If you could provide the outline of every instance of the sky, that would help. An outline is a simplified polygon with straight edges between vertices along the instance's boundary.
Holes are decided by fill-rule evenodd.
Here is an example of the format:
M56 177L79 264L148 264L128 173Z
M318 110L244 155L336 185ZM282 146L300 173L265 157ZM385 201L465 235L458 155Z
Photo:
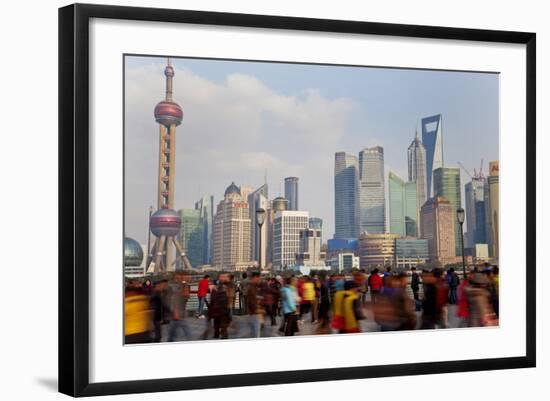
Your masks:
M484 172L488 170L488 161L499 159L499 74L491 73L401 69L357 66L336 66L182 58L171 58L175 72L173 98L183 108L183 122L177 129L176 144L175 209L191 208L202 195L213 195L215 205L222 199L225 189L233 180L236 184L258 188L267 179L270 199L284 195L284 177L299 176L299 208L323 219L323 239L331 238L334 232L334 152L343 151L357 155L363 148L378 145L384 147L386 187L389 171L407 180L407 150L417 131L421 137L420 119L435 114L443 115L443 154L445 167L458 167L459 161L472 173L484 160ZM125 234L144 244L147 239L148 208L151 204L156 209L159 129L153 114L154 106L165 97L164 57L125 56ZM469 176L461 170L462 197Z

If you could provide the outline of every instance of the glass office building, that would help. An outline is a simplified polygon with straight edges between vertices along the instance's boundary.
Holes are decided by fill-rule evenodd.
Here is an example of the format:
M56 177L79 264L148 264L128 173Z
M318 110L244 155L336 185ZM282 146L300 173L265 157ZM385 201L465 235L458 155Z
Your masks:
M286 177L284 180L284 187L285 197L289 202L288 206L288 210L299 210L299 206L298 201L299 200L298 185L299 180L298 177Z
M359 154L359 213L360 219L359 224L361 233L365 232L371 234L386 232L385 205L384 163L384 152L383 148L379 146L363 149Z
M452 207L455 215L453 219L456 219L456 212L461 206L461 196L460 171L458 167L454 168L448 167L443 167L435 170L434 173L434 189L435 197L441 197L447 200ZM455 236L456 256L460 256L462 254L461 231L460 224L455 224Z
M358 204L358 185L359 181L357 157L353 155L343 152L336 152L335 157L334 184L335 208L335 238L358 238L359 234L358 215L359 211Z
M429 258L428 240L424 239L407 238L395 239L395 257L396 267L399 269L409 269L417 266L420 264L425 264Z
M483 244L487 243L486 234L486 219L484 194L485 180L484 178L478 177L465 185L465 205L466 219L465 248L474 248L475 244Z
M213 234L214 203L214 198L211 194L210 196L204 196L199 200L195 204L195 209L199 211L201 220L203 225L203 249L202 264L210 264L211 262Z
M391 233L398 234L402 236L411 236L416 237L418 234L418 220L417 197L417 186L415 182L406 182L390 171L388 181L389 206L390 220L390 225L389 230Z
M442 115L440 114L424 118L421 120L422 132L422 142L426 150L426 172L427 198L435 196L433 184L433 171L444 166L443 159L442 126Z
M187 256L192 266L198 266L204 264L203 255L204 257L204 223L201 217L201 211L196 209L180 209L178 212L182 221L180 231L177 236L177 240L181 245ZM178 259L178 268L182 270L183 266L182 261Z

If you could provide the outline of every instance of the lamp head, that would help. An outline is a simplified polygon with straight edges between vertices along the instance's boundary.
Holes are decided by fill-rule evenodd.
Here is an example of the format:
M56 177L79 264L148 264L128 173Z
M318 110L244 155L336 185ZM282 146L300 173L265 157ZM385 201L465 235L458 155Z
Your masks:
M265 220L265 216L266 212L263 208L260 208L256 210L256 220L258 225L261 226L264 224Z
M458 210L457 208L457 219L460 225L461 223L461 226L464 222L465 218L465 212L463 208L459 208Z

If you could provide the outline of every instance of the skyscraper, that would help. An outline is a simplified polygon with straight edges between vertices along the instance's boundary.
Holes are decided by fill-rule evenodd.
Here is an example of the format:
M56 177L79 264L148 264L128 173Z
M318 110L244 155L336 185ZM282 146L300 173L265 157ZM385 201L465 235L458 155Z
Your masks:
M298 181L299 181L298 177L286 177L284 180L285 184L284 189L285 194L285 198L289 201L288 210L299 210L298 201L299 197L298 196Z
M438 114L430 117L423 118L421 122L422 128L422 142L426 150L426 193L428 198L434 196L433 181L433 172L437 169L444 166L443 156L442 129L442 115Z
M268 233L271 227L271 223L269 218L266 219L261 229L261 250L260 247L260 230L256 218L256 211L261 208L269 214L268 186L265 184L252 192L248 197L249 211L249 215L251 222L251 259L260 262L260 254L262 261L267 262Z
M448 201L454 210L455 220L457 211L461 206L461 196L460 171L458 167L454 168L448 167L442 167L434 170L433 177L434 197L442 197ZM456 256L462 255L461 231L459 223L454 225L455 231L455 236Z
M273 265L273 249L274 227L274 222L276 213L280 211L288 210L288 200L281 196L276 197L276 198L269 202L269 207L267 215L266 222L268 229L267 233L266 250L266 267L269 267L270 264Z
M192 266L195 267L204 263L203 257L204 255L204 230L205 226L201 216L201 211L196 209L182 209L178 210L181 220L181 227L177 237L177 240L186 254ZM178 270L182 270L184 266L181 260L178 263Z
M486 180L482 177L475 176L470 183L465 184L465 201L466 223L467 232L465 234L465 247L470 248L474 248L475 244L487 244L486 229L486 224L485 201L484 192Z
M428 240L424 239L406 238L395 239L395 267L398 269L409 269L425 263L429 260L429 251Z
M391 233L368 234L363 232L360 237L359 242L360 264L360 268L382 268L388 266L394 266L395 258L395 241L399 236L399 235Z
M385 196L384 173L384 152L382 147L377 146L370 148L365 148L359 154L359 216L360 214L359 224L360 232L375 233L385 233L386 229L385 224Z
M359 180L358 169L358 165L356 156L342 152L336 152L335 157L334 184L335 204L335 229L334 238L340 239L349 238L359 238L359 223L358 186Z
M485 193L486 226L487 230L486 234L488 239L490 256L497 259L499 258L499 161L493 161L489 163L489 175L486 182Z
M324 261L321 257L321 232L317 229L307 228L299 232L299 251L296 257L297 264L308 266L320 266L324 265Z
M309 220L309 228L316 229L320 231L320 239L322 245L322 232L323 220L322 218L314 217L310 217Z
M427 198L426 167L426 150L418 136L418 132L416 131L415 137L408 149L408 181L416 183L417 193L417 214L420 215L420 210Z
M296 254L299 253L300 245L300 232L308 228L309 224L309 213L306 211L297 211L283 210L276 212L273 225L273 266L277 269L282 269L296 263Z
M188 259L176 239L181 225L181 220L178 214L174 209L175 156L176 127L181 124L183 117L183 110L173 99L173 78L175 74L169 58L164 73L166 80L165 99L161 101L155 106L154 113L155 119L159 126L158 171L157 204L157 211L150 218L150 228L156 239L151 254L155 254L154 261L147 269L148 272L159 272L175 269L173 245L177 249L179 257L186 267L190 267Z
M214 221L213 252L213 266L219 269L238 270L245 270L253 264L250 259L251 255L251 220L249 214L249 206L246 198L242 197L240 188L233 183L227 187L224 195L224 199L218 204Z
M388 180L389 207L390 223L389 232L403 236L409 236L416 237L418 234L418 229L417 190L417 186L415 182L405 182L391 171Z
M202 224L203 224L203 249L202 264L211 264L212 256L213 227L214 209L214 199L212 195L210 196L204 196L195 203L195 209L199 211Z
M428 240L429 255L431 262L441 262L442 264L453 263L457 260L456 255L455 226L458 225L456 221L456 211L449 201L441 197L435 197L427 200L421 210L421 221L423 237Z

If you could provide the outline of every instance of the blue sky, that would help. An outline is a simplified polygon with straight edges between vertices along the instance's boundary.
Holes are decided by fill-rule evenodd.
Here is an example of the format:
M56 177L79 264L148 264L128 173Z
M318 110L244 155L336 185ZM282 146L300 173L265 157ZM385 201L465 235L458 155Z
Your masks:
M478 168L482 158L486 167L489 160L498 160L499 75L492 73L483 73L293 64L172 58L176 74L174 78L174 98L184 109L184 122L178 127L176 161L176 208L191 208L201 194L214 194L216 204L231 181L256 188L262 184L266 170L271 198L282 194L284 176L298 176L300 180L300 208L324 220L323 238L331 238L334 228L333 160L336 150L357 154L362 148L377 145L383 146L385 153L385 175L392 171L406 180L407 168L407 149L422 118L434 114L443 114L443 151L446 166L457 166L459 160L471 171ZM153 117L153 108L164 96L164 57L126 57L126 137L126 234L144 242L146 238L148 205L156 206L156 186L158 139L158 127ZM462 186L470 179L462 171Z

